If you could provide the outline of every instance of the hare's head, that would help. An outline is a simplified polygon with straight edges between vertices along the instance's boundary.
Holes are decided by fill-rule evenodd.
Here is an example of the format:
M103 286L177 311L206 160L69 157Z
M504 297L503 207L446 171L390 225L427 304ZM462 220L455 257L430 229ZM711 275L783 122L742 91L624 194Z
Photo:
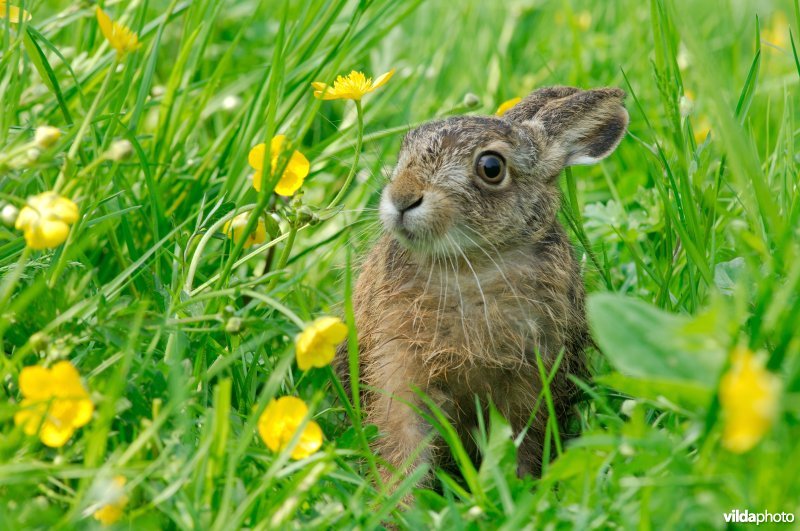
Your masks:
M383 223L406 247L422 253L467 251L476 247L505 246L522 238L539 239L555 221L560 199L557 177L565 166L595 163L611 153L624 135L628 122L628 114L623 105L624 91L608 88L585 90L568 87L551 87L534 91L501 118L471 116L455 117L426 124L408 133L404 140L394 173L382 196L380 212Z

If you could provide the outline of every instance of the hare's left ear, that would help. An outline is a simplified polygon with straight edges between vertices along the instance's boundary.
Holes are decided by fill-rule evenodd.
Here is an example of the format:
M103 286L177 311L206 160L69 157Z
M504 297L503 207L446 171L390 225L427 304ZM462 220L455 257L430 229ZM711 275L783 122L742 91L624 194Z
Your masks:
M622 90L615 88L605 88L586 90L581 90L569 87L552 87L535 91L506 113L505 118L543 133L545 142L552 150L550 155L558 155L563 166L593 164L609 155L618 145L625 133L629 120L629 115L623 105L625 94Z

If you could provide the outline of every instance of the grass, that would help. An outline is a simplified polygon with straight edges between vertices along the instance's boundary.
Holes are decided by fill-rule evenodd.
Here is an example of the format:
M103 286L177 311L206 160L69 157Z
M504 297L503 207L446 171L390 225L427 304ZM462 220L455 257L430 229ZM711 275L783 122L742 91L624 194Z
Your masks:
M800 482L792 468L800 456L800 250L798 1L623 2L466 2L378 0L354 2L166 1L105 2L106 11L138 32L143 47L119 61L100 34L90 2L25 1L34 17L22 27L0 20L0 201L21 207L28 196L57 187L79 205L81 214L66 243L51 251L30 251L14 226L0 226L0 336L3 352L0 415L0 528L87 528L115 476L123 475L128 500L119 528L374 528L388 523L411 528L719 529L725 526L722 514L734 508L800 514ZM432 419L456 454L463 480L438 471L436 490L416 490L413 505L403 503L418 476L400 474L394 489L374 481L379 461L367 449L374 432L328 369L296 370L293 339L302 324L322 315L346 315L354 265L377 233L375 206L404 130L445 114L492 113L500 102L547 84L620 87L628 91L631 131L614 155L599 165L566 171L563 215L583 262L592 328L601 352L592 352L594 380L580 383L588 398L580 407L581 437L547 442L552 460L539 479L516 478L511 432L498 414L485 419L480 434L485 460L477 470L463 455L444 418ZM13 424L21 368L68 358L78 368L95 404L95 417L61 448L48 448ZM760 354L781 383L776 417L756 448L740 455L723 448L719 384L737 344ZM308 402L327 439L321 451L297 462L264 447L255 424L271 397L297 395ZM289 201L251 187L246 154L276 133L285 133L313 163L299 198ZM353 103L314 100L309 85L358 68L375 77L393 67L398 71L386 86L365 98L363 148L355 151L359 127ZM234 244L221 231L224 220L252 206L270 211L269 242L253 249ZM32 132L40 125L57 126L63 135L51 148L35 149ZM122 159L109 152L119 139L132 143L131 157ZM335 208L328 208L352 169L356 178Z

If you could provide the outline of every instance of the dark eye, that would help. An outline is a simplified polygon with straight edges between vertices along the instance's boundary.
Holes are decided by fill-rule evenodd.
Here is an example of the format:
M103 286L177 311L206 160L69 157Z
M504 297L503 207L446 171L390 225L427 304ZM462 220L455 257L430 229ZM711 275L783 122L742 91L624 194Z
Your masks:
M478 158L476 166L476 171L481 178L488 183L493 184L499 184L505 177L506 172L505 161L499 154L492 152L486 152L481 154Z

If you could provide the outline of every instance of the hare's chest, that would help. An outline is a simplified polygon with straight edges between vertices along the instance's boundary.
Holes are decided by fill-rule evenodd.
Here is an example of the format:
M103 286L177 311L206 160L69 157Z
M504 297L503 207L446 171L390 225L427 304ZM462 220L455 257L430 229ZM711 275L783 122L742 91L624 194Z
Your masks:
M535 287L519 280L516 284L499 272L472 270L457 273L451 270L431 277L411 288L416 295L411 299L409 335L423 361L440 361L445 364L509 366L524 363L547 335L550 328L547 309L536 303L538 298Z

